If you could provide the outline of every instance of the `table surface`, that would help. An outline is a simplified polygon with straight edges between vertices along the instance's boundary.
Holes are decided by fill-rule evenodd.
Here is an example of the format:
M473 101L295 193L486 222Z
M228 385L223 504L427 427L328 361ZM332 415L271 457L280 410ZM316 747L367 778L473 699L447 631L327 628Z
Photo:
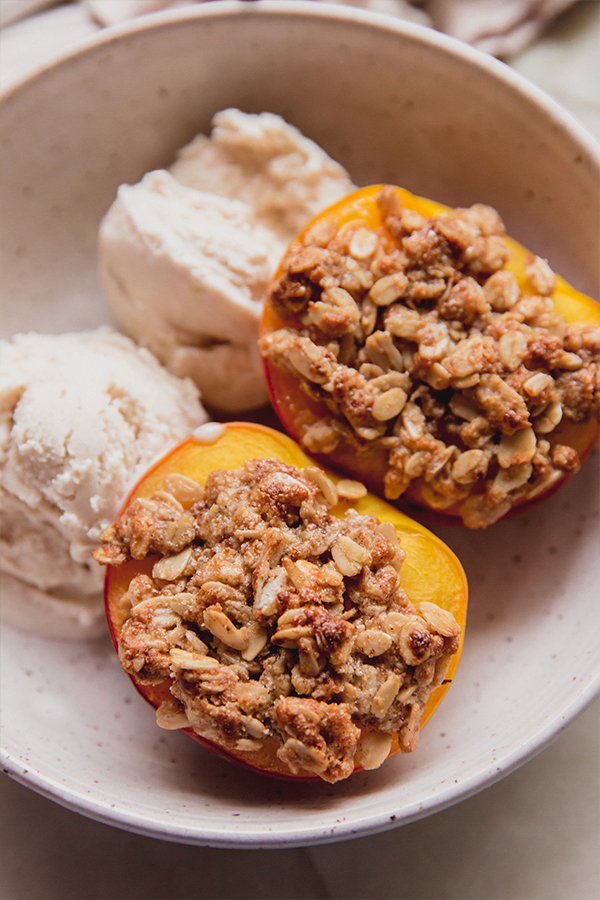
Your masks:
M600 891L600 699L536 758L483 792L443 812L380 835L319 847L278 850L232 851L172 844L135 835L86 819L47 800L5 777L0 780L0 900L108 898L295 898L405 898L479 900L599 900ZM568 11L535 43L509 64L556 98L600 142L600 1L584 0ZM31 21L8 26L0 34L0 76L3 86L63 44L94 32L72 8L60 7ZM57 37L46 26L61 16L66 26Z

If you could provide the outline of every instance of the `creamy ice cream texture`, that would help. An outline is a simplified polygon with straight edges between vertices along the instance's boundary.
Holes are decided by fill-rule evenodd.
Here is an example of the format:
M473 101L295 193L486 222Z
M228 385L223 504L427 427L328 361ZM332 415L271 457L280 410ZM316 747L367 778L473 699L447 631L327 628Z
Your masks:
M121 187L100 228L99 245L100 270L105 293L121 325L138 342L152 351L174 374L191 377L200 388L204 401L215 409L234 414L260 406L267 398L257 341L262 302L268 282L288 243L313 215L355 189L347 173L319 147L274 113L248 114L230 108L215 115L210 136L200 135L182 150L170 171L149 172L137 185Z
M102 596L103 571L90 556L99 543L102 532L115 518L131 486L157 457L207 419L194 384L169 374L148 351L138 348L129 338L104 328L91 332L57 335L24 334L0 343L0 552L3 616L20 625L42 633L64 637L91 636L105 629Z
M180 151L177 159L170 169L172 175L184 185L221 196L242 201L248 205L252 219L274 231L283 250L308 220L355 188L346 170L315 143L274 113L248 114L236 109L227 109L214 115L210 136L199 135Z
M0 565L3 616L36 632L64 637L91 636L105 629L101 591L104 573L91 557L105 527L113 521L131 486L157 457L208 419L198 394L217 409L238 412L258 406L267 399L257 344L258 327L265 288L288 242L313 215L354 188L346 172L311 141L276 115L225 110L215 116L211 137L200 136L182 150L171 171L149 172L138 185L122 186L100 229L100 267L106 294L122 325L141 346L109 329L62 335L24 334L0 343Z

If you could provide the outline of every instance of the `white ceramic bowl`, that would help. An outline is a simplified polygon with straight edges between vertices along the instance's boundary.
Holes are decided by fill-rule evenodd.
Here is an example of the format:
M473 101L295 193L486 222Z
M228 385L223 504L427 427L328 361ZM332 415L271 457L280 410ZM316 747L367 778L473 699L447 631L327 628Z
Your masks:
M2 101L2 264L5 298L4 331L83 329L108 320L96 273L96 230L120 183L137 181L145 171L171 162L177 148L208 126L214 112L227 106L280 113L346 165L357 184L390 181L453 205L487 202L499 208L511 233L544 257L579 288L598 297L598 150L584 132L551 101L500 63L429 30L344 7L297 2L217 3L145 18L110 32L17 85ZM598 467L596 454L562 492L534 510L481 533L436 529L461 557L470 580L471 604L463 659L455 683L414 753L334 786L277 782L237 769L178 734L158 731L153 714L122 674L109 642L61 644L2 629L2 716L5 769L18 780L82 814L137 832L176 841L217 846L287 846L323 842L381 831L441 809L481 789L527 760L563 729L600 691L600 656L597 637L598 535Z

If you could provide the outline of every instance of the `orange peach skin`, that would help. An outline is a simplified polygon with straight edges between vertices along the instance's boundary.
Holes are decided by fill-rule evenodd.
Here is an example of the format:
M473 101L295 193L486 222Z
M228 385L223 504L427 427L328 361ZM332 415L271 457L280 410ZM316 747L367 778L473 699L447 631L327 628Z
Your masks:
M267 384L272 404L286 431L295 439L300 440L302 415L309 409L317 418L326 418L329 412L325 404L311 399L299 388L299 380L265 360L264 365ZM296 240L302 240L307 231L322 219L334 219L339 229L349 221L361 219L365 227L376 230L394 244L394 239L383 224L380 210L375 199L382 185L374 185L359 190L326 209L307 224ZM318 457L323 465L330 465L359 479L376 493L383 494L383 482L387 467L387 452L380 450L367 451L358 454L354 448L339 444L335 451L335 459L323 455ZM557 275L557 287L552 297L556 310L564 315L567 322L600 325L600 305L590 298L574 289L561 277ZM600 437L600 424L595 420L579 424L564 422L550 435L545 435L553 443L563 443L576 449L582 462L589 454ZM508 236L506 240L511 252L511 258L505 268L515 273L521 289L535 293L525 271L525 260L530 251ZM427 218L449 209L441 203L416 196L397 186L403 205ZM270 302L268 293L261 325L261 336L283 327L298 327L298 322L292 315L284 319ZM535 505L558 490L571 476L566 473L549 488L532 499L526 498L516 505L520 510ZM420 507L429 508L426 491L409 490L399 502L404 499ZM441 521L459 521L459 512L451 507L442 511L433 508L434 518ZM273 279L278 278L284 272L281 265Z
M271 457L298 468L313 464L296 443L286 435L261 425L246 423L227 423L211 443L191 436L173 449L146 473L128 497L124 509L135 498L148 496L160 488L165 476L174 473L183 474L203 484L211 472L218 469L239 467L246 460ZM360 514L377 516L381 521L392 521L397 530L406 557L401 570L401 583L412 602L432 601L452 612L464 632L467 608L467 582L461 565L451 550L431 532L379 498L369 495L353 503L341 502L332 511L341 516L351 504ZM118 567L108 566L105 582L105 606L111 636L116 649L125 618L120 601L134 575L150 571L155 557L140 562L132 561ZM187 734L221 755L264 774L298 780L317 780L308 775L306 779L292 775L276 756L276 741L268 738L261 751L239 753L223 749L199 736L191 729L184 729ZM451 664L445 683L431 695L424 711L423 724L429 719L442 700L454 676L462 648L462 637L461 645ZM138 692L156 709L169 695L170 681L151 686L141 684L131 675ZM394 740L390 756L398 750L398 743ZM329 472L334 482L339 479Z

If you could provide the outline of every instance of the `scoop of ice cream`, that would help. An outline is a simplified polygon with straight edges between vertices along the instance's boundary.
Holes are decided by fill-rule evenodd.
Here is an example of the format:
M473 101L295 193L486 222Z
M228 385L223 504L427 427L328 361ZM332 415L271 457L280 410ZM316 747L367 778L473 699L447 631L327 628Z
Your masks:
M182 186L165 170L146 175L138 185L120 187L118 196L101 224L99 250L100 265L104 291L121 324L141 345L148 347L176 375L192 377L201 390L204 401L220 410L236 411L260 406L267 399L257 342L262 301L270 275L282 251L282 245L267 229L251 225L251 213L246 204Z
M249 114L236 109L226 109L213 116L211 136L199 135L180 151L170 171L181 183L193 188L244 201L250 206L254 220L268 227L276 233L283 244L287 245L313 216L355 189L347 171L315 143L278 115L271 113Z
M67 637L92 635L103 630L102 572L90 554L99 545L102 532L115 518L131 486L157 457L207 419L194 384L169 374L148 351L138 348L130 339L105 328L92 332L58 335L23 334L0 344L0 571L2 575L2 611L10 620L39 632Z
M321 149L278 116L268 113L253 115L227 109L215 116L211 137L200 136L183 149L170 174L162 170L147 174L138 185L121 187L99 230L100 270L105 293L119 322L137 341L151 350L174 374L191 377L200 388L205 402L214 409L236 414L265 404L267 395L257 341L262 302L269 281L289 241L313 215L354 188L346 172Z

